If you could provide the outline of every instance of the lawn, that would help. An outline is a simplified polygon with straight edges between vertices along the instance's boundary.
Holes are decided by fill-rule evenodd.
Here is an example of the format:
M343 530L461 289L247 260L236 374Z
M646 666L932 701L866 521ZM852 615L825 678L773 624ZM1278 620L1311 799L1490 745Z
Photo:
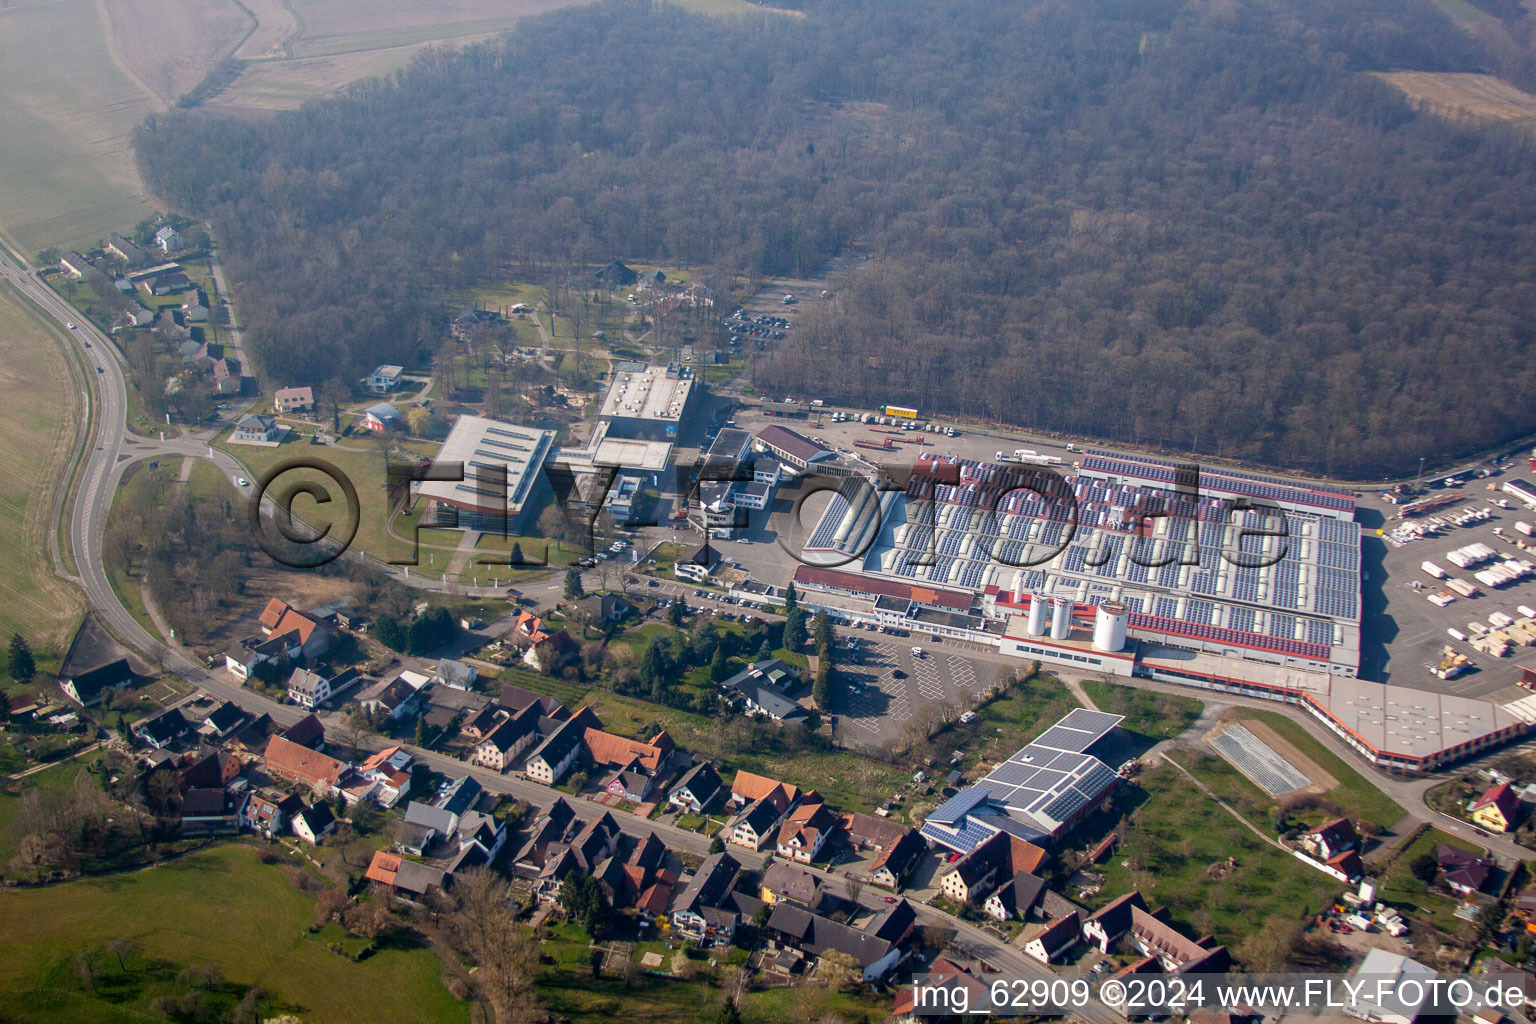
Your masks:
M1181 747L1167 750L1166 755L1171 757L1252 823L1267 834L1272 831L1274 812L1279 809L1279 801L1266 794L1222 757L1210 752L1194 752Z
M1378 832L1388 830L1406 816L1404 809L1343 760L1317 740L1304 728L1288 717L1274 712L1244 709L1238 718L1256 719L1268 725L1337 780L1339 785L1324 795L1324 799L1338 806L1341 812L1355 819L1357 826L1362 822L1375 826Z
M1204 703L1193 697L1155 692L1086 678L1082 684L1084 690L1101 711L1126 716L1121 728L1157 740L1168 739L1185 731L1204 711Z
M402 561L412 556L412 544L386 535L385 465L378 449L366 439L348 438L339 446L315 446L293 441L274 448L220 442L217 446L242 462L249 470L253 483L269 470L301 458L317 458L332 465L349 479L357 491L360 520L352 547L381 558ZM333 517L330 505L322 508L310 498L301 495L294 499L294 514L303 521L321 524L334 521L338 532L345 522L345 500L337 483L312 470L294 468L273 482L276 489L285 490L299 482L313 481L325 488L337 510ZM441 572L450 554L432 551L424 546L419 553L420 570ZM406 439L401 444L408 457L435 455L439 444ZM403 520L396 528L401 537L409 537L414 527L414 519Z
M232 982L266 987L307 1022L393 1021L438 1024L469 1020L469 1005L456 1002L440 983L440 964L428 949L385 949L356 964L312 941L306 930L313 918L313 900L287 883L284 867L260 865L251 846L231 845L180 858L142 871L39 889L0 892L0 917L8 923L0 943L0 1005L34 1023L140 1019L150 998L170 989L147 986L126 1006L84 992L67 965L75 953L125 935L134 939L144 956L183 965L214 960Z
M1174 767L1160 762L1144 772L1139 779L1141 801L1120 826L1121 844L1102 869L1108 880L1095 904L1100 905L1132 889L1140 889L1149 906L1167 905L1183 931L1195 937L1208 932L1224 943L1232 943L1251 933L1255 925L1275 913L1299 918L1315 912L1340 889L1338 882L1263 841L1215 804ZM1235 866L1226 869L1228 858L1235 858ZM1137 797L1123 798L1130 805Z
M1021 681L1003 695L977 710L978 721L966 726L957 725L938 739L941 743L948 739L970 756L966 763L974 765L977 760L993 760L1007 756L1025 745L1078 705L1070 693L1054 676L1043 674L1032 679Z
M0 402L6 413L0 420L0 549L7 553L0 575L0 637L21 631L37 649L65 651L83 613L85 604L76 590L53 575L48 549L53 503L64 481L80 403L62 347L66 343L60 330L43 325L8 285L0 290L0 339L7 371L0 379Z

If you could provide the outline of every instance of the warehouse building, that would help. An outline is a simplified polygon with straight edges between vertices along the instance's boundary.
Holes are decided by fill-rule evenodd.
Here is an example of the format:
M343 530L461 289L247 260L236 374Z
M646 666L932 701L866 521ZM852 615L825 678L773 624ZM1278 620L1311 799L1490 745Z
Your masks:
M676 441L699 404L702 388L690 369L679 363L656 366L635 362L621 362L616 365L612 382L599 409L599 421L608 424L609 437Z
M427 521L439 526L512 534L523 534L530 516L537 513L550 493L542 468L553 442L554 433L476 416L460 416L433 462L433 471L447 475L454 472L456 464L463 466L463 480L428 480L416 485L416 495L428 501Z

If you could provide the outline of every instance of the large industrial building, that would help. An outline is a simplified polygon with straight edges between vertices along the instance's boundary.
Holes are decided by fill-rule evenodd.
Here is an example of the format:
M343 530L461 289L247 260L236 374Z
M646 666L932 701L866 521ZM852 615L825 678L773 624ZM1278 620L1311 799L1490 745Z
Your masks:
M699 402L702 388L690 369L679 363L656 366L635 362L620 362L615 367L612 382L599 410L599 422L609 424L608 436L656 440L677 440Z
M554 432L515 425L482 417L467 415L458 418L433 463L433 469L442 473L457 463L463 466L463 480L428 480L416 485L416 495L428 501L427 519L436 525L511 534L523 533L527 517L541 508L549 488L541 468L554 440Z
M795 584L812 604L816 590L846 597L832 614L995 645L1003 652L1057 667L1164 681L1302 705L1374 763L1404 771L1425 771L1522 734L1536 714L1513 713L1497 704L1360 681L1360 533L1352 495L1249 474L1204 470L1156 460L1088 451L1073 477L1024 466L920 456L903 489L880 491L866 481L850 481L832 498L806 543Z
M1111 796L1118 780L1117 772L1091 753L1120 723L1124 717L1076 708L1037 738L997 765L983 778L966 787L927 816L920 833L928 840L965 855L1001 831L1031 844L1046 845L1058 839Z

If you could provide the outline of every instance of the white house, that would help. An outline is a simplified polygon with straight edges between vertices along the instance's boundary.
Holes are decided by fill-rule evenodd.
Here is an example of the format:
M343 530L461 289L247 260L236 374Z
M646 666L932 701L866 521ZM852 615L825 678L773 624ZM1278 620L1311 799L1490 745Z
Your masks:
M403 375L403 366L386 364L378 366L368 377L366 382L368 389L381 393L393 391L400 386Z
M159 229L154 236L154 242L163 252L168 253L181 250L185 247L184 238L171 226L166 226Z
M245 415L236 425L231 435L231 441L271 443L278 440L282 432L273 417L265 415Z
M305 668L296 668L288 678L287 693L290 700L308 710L324 705L331 695L330 681L320 674Z

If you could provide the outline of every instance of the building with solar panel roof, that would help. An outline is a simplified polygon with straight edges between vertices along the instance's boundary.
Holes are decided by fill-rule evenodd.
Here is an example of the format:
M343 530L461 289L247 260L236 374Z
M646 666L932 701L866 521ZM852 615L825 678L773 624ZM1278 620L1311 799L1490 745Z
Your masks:
M926 840L966 855L1000 832L1042 846L1057 840L1101 804L1114 790L1119 775L1090 751L1123 721L1123 716L1076 708L1036 739L996 766L983 778L962 790L927 816L920 833Z
M416 495L429 501L427 518L436 525L516 534L523 533L527 518L541 507L550 490L541 468L554 440L555 433L465 414L457 420L433 462L434 475L459 476L456 466L462 465L462 479L429 480L416 485Z

